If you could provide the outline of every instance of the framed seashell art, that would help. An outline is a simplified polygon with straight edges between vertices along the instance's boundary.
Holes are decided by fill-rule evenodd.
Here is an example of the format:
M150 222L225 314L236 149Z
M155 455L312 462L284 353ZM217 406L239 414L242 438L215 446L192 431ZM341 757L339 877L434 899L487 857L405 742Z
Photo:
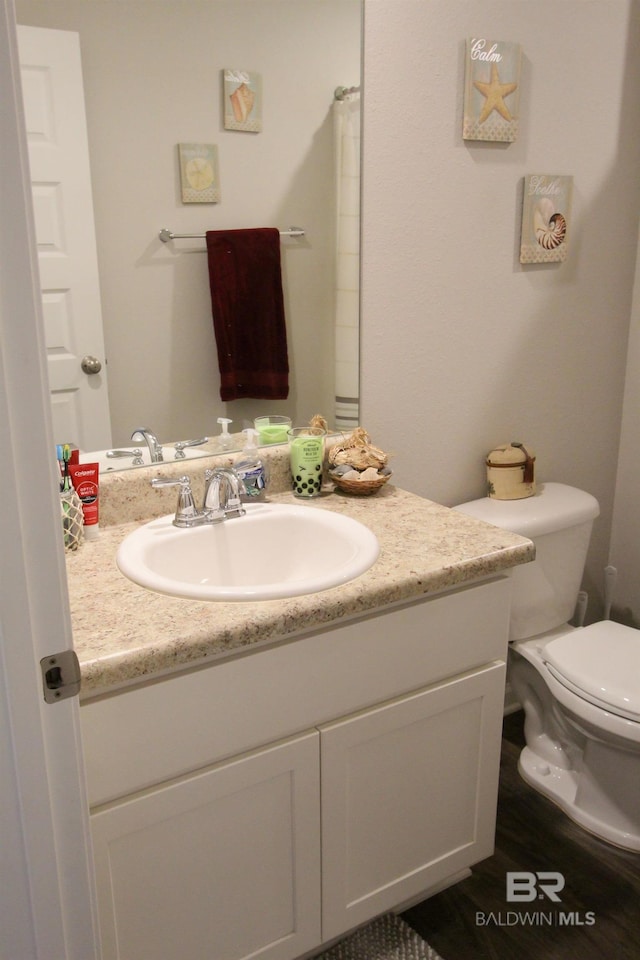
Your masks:
M481 38L468 38L466 48L463 129L463 139L500 142L514 142L518 133L521 56L520 44L503 41L497 41Z
M520 263L564 262L568 254L569 224L573 178L570 176L533 174L525 177L524 188L520 254Z
M183 143L178 145L182 203L219 203L221 198L218 164L218 150L217 145L209 144Z
M224 129L255 133L262 132L262 76L257 73L238 69L224 68L223 73L224 120Z

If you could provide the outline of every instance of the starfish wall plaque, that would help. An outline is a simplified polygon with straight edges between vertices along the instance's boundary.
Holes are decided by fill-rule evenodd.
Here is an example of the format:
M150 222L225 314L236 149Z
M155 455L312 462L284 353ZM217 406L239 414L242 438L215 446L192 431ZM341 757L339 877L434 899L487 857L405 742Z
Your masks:
M508 142L515 141L518 133L521 48L519 44L482 38L472 38L467 41L464 106L463 139Z

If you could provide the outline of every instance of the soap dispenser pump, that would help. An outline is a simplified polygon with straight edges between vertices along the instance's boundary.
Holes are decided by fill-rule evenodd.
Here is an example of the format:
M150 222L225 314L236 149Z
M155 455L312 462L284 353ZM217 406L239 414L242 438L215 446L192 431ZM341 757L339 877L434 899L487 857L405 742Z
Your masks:
M245 434L246 440L240 459L235 465L235 470L242 484L240 498L243 502L252 501L264 501L266 494L266 488L268 480L266 468L260 457L257 445L258 431L254 429L248 428L241 431Z
M221 425L221 433L219 437L219 443L222 450L229 450L233 445L234 441L228 431L229 426L232 422L232 420L228 418L219 417L216 422Z

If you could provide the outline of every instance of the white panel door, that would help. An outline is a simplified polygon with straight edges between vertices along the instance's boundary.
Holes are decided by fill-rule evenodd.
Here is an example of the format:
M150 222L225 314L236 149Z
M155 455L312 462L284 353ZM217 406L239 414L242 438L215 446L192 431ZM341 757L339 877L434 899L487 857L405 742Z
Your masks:
M0 958L7 960L97 960L99 955L94 906L89 828L79 728L79 707L75 697L45 704L38 660L73 648L61 539L59 498L55 489L48 393L45 381L44 342L35 267L35 247L13 2L0 2L0 168L0 265L0 446L10 453L0 473L0 523L3 546L0 559Z
M323 941L330 939L384 911L400 905L493 852L505 664L500 664L418 692L321 728L323 906Z
M312 949L320 940L319 734L314 732L241 757L95 812L91 816L104 960L249 960L290 960Z
M111 438L104 345L79 38L74 32L19 26L18 36L36 231L55 443L73 442L83 450L100 449L111 446ZM98 373L85 372L83 358L95 358L102 367Z

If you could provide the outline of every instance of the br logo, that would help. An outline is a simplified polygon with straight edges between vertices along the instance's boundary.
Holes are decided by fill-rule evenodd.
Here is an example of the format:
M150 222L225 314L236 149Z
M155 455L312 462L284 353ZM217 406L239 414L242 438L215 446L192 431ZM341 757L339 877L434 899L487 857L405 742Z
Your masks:
M524 871L506 873L506 901L511 902L528 902L538 899L546 898L555 902L560 902L561 898L557 894L564 888L565 880L561 873L553 871L532 872Z

